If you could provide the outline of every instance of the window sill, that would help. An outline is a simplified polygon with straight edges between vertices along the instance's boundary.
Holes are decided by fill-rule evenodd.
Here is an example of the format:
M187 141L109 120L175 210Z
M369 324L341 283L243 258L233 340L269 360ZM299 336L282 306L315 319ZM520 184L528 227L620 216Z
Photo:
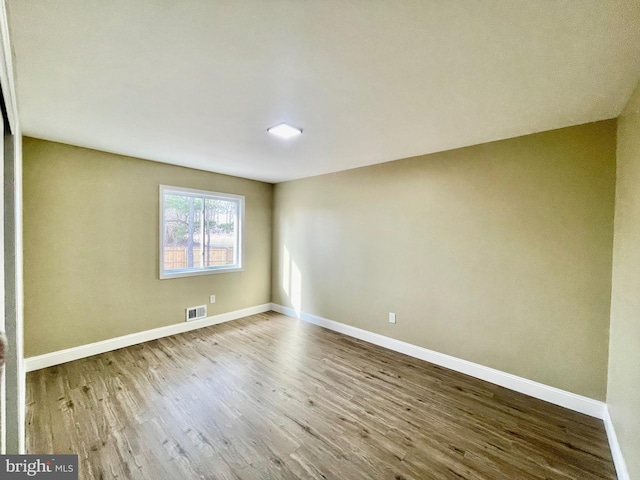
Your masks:
M245 269L242 267L231 266L233 267L225 268L206 269L198 270L178 270L170 272L161 272L159 276L160 280L197 276L227 273L239 272Z

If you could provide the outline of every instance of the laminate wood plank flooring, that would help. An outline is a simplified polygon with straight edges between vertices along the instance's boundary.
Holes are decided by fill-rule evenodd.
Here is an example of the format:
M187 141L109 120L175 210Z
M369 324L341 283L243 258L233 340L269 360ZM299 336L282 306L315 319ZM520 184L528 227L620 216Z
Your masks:
M388 479L392 480L429 479L615 479L615 472L602 421L386 349L273 312L258 315L157 340L30 373L27 385L27 448L29 453L79 453L80 479Z

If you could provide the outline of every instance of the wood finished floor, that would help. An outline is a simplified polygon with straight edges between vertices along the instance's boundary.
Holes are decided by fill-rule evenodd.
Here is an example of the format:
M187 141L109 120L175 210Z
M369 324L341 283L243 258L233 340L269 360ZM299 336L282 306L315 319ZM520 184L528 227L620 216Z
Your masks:
M394 479L615 479L615 472L601 421L321 328L270 312L33 372L28 375L27 412L27 448L29 453L79 453L81 479Z

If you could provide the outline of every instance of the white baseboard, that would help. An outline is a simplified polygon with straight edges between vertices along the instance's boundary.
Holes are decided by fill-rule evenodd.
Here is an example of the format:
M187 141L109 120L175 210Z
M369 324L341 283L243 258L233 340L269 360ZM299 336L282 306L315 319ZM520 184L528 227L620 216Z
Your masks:
M600 419L604 418L606 406L603 402L579 395L498 370L421 347L365 330L304 312L297 313L294 309L277 304L272 304L272 310L374 344L462 373L575 411Z
M421 347L345 324L304 312L297 313L294 309L277 304L270 303L212 316L199 320L171 325L37 356L26 358L24 362L27 372L44 368L95 355L160 338L226 322L271 310L401 353L534 397L599 419L603 419L617 474L619 480L630 480L626 466L609 412L605 403L498 370Z
M631 480L622 453L608 408L605 405L604 414L604 423L610 447L616 471L618 480Z
M271 304L264 304L208 317L198 320L176 324L135 333L102 341L27 358L25 360L25 367L28 372L107 352L156 339L197 329L230 321L271 310Z

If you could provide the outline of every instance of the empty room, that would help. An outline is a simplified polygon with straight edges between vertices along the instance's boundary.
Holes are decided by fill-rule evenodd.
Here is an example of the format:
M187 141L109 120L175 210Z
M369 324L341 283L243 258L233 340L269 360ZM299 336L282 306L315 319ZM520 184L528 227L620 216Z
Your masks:
M0 0L0 104L3 117L2 274L4 320L0 324L0 478L131 479L480 479L640 480L640 3L635 0L600 1L272 0Z

